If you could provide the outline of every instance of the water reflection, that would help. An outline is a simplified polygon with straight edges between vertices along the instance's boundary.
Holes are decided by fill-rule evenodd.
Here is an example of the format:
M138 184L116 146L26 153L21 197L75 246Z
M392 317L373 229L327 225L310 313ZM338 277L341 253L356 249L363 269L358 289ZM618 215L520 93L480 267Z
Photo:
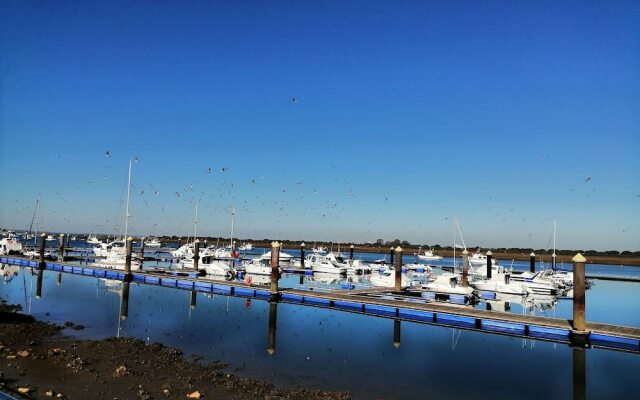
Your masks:
M278 302L269 302L269 307L268 330L268 340L267 353L272 356L276 350L276 332L277 318L277 314Z
M584 348L574 347L573 350L573 400L586 400L586 370L585 365L586 355L586 351Z

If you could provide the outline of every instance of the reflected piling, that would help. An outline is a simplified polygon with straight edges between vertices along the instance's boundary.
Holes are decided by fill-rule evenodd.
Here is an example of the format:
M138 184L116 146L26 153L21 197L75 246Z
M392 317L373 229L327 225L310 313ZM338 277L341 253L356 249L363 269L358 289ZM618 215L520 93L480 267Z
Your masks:
M396 349L400 347L401 343L401 321L396 319L394 321L393 343L393 345Z
M128 316L128 309L129 297L130 283L126 281L122 284L121 300L120 315L120 319L122 320L126 320Z
M278 306L277 302L269 302L269 315L268 338L268 344L267 351L269 355L273 355L276 350L276 335L277 313L277 306Z

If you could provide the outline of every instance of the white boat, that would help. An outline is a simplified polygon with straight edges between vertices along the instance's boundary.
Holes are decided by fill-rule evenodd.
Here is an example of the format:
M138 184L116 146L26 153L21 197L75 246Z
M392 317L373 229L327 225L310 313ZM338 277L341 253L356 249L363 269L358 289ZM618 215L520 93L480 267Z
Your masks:
M420 272L423 272L427 274L431 274L432 272L432 267L428 265L415 263L411 263L409 264L405 264L401 267L406 270L409 271L418 271L423 270Z
M236 272L230 265L222 261L217 260L215 256L209 255L200 258L198 268L204 270L207 275L230 277L235 276ZM184 259L179 263L178 267L189 270L189 269L193 270L194 264L192 257L191 259Z
M107 257L110 252L116 252L124 254L126 249L125 250L126 245L125 241L121 239L117 239L108 243L104 243L100 242L98 246L93 247L93 252L96 257Z
M571 288L573 285L573 272L556 270L557 271L550 270L545 270L541 271L540 276L545 279L547 279L556 284L556 286L564 288Z
M432 250L425 250L421 255L420 251L416 254L417 258L421 260L430 260L435 261L444 259L442 258L444 257L437 255L435 255Z
M187 243L181 246L177 249L170 252L173 257L178 258L189 258L193 257L195 249L195 245L192 241L191 243Z
M491 278L486 278L474 280L470 283L472 287L480 291L486 291L517 295L525 295L533 292L531 289L521 282L511 282L511 274L500 267L496 272L492 270L492 274Z
M341 253L336 254L332 252L325 255L316 254L317 256L322 257L326 257L332 262L336 264L340 267L345 267L347 274L354 274L358 275L369 274L372 272L372 268L368 264L358 260L345 259Z
M436 276L433 281L422 284L420 288L439 294L453 294L469 296L473 295L473 288L469 286L462 286L459 282L460 275L453 273L443 273L443 274Z
M487 265L487 256L483 254L480 252L474 252L469 258L469 265L472 267L479 267L485 265Z
M272 271L269 260L259 259L261 258L257 258L243 264L244 269L247 274L258 275L270 275Z
M281 251L279 254L279 262L282 263L286 263L290 262L293 257L293 256L287 253L285 253ZM269 260L271 259L271 251L269 251L260 256L260 259L264 259Z
M0 255L19 254L23 252L23 248L21 243L14 235L10 235L7 237L5 237L0 240Z
M319 254L323 254L327 253L327 249L325 247L319 246L318 247L314 247L311 249L313 253Z
M73 235L73 236L69 239L74 241L77 240L77 236L75 235Z
M244 243L237 249L240 251L249 251L253 250L253 245L250 243Z
M338 274L347 274L347 268L338 264L338 262L333 260L329 257L314 253L309 255L305 259L305 266L312 269L314 272Z
M395 271L391 270L388 270L382 273L373 273L368 279L372 286L379 287L388 287L392 288L395 287ZM401 274L401 288L410 287L412 283L411 279L405 274Z
M145 241L145 246L151 248L157 248L161 247L161 243L157 238L153 238L149 241Z
M46 236L46 241L54 241L56 240L53 235L50 234Z
M541 276L540 272L533 273L529 272L511 271L511 280L515 282L520 282L524 284L535 294L539 294L552 295L557 293L558 289L556 285L552 281Z
M86 240L86 243L91 244L98 244L102 243L97 237L96 235L89 235Z

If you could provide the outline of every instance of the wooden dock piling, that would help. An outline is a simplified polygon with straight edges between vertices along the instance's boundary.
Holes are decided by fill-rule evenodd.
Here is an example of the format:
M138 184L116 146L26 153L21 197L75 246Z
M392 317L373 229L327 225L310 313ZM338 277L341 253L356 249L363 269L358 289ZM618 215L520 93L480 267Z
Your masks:
M301 268L305 269L305 250L304 252L305 247L305 243L303 241L300 246L300 254L301 264Z
M194 247L193 266L195 271L198 271L199 267L199 263L200 255L199 256L200 250L200 241L201 240L197 239L194 242Z
M141 237L140 252L140 258L141 262L143 262L145 257L145 237Z
M396 254L395 257L396 262L394 267L395 271L395 289L396 293L401 291L402 269L402 253L403 249L399 246L394 250ZM392 258L393 260L393 255Z
M535 273L535 253L533 252L531 252L530 257L530 271L531 273Z
M572 258L573 264L573 327L574 333L578 333L586 334L585 313L585 265L586 259L579 253Z
M125 281L126 281L130 282L132 278L131 268L132 254L132 246L133 238L129 236L126 240L125 257Z
M390 265L394 265L394 249L392 246L390 249Z
M350 260L353 260L354 252L354 245L350 245Z
M491 279L492 275L492 253L489 249L486 254L487 258L487 271L486 276L487 274L487 279Z
M59 240L58 261L63 262L64 262L64 239L65 235L62 233L60 233L59 238Z
M462 267L462 286L468 286L468 276L469 262L468 253L467 249L464 249L462 253L463 266Z
M278 289L279 271L279 260L280 244L276 241L272 242L271 257L270 264L271 262L271 280L270 289L271 297L277 298Z
M45 244L46 234L43 232L40 237L41 240L39 246L39 263L38 267L40 270L44 270L46 266L45 259L44 260L45 248Z

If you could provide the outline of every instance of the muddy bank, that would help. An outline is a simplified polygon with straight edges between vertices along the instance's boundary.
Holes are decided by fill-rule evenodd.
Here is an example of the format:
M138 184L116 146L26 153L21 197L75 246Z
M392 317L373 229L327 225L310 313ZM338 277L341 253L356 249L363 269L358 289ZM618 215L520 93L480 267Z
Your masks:
M185 359L180 350L157 344L146 344L139 340L124 338L112 338L98 341L88 340L76 340L62 334L64 327L38 321L19 312L19 308L3 303L0 307L0 390L19 398L48 399L54 398L75 399L185 399L189 398L214 399L352 399L348 392L328 392L278 388L267 382L237 377L228 371L225 364L217 362L204 364L195 359ZM67 322L67 328L82 328Z

